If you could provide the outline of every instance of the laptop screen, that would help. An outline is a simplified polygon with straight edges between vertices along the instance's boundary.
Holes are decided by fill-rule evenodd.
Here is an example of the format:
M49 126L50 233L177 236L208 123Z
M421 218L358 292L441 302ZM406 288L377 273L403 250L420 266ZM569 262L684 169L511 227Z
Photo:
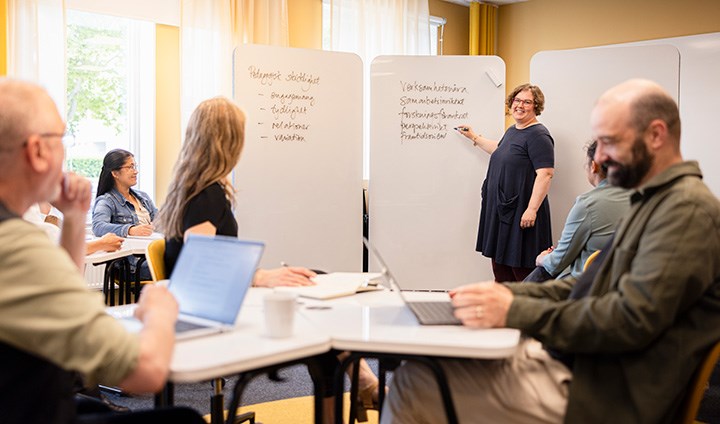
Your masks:
M169 289L177 299L180 313L201 318L220 322L230 325L234 323L246 293L251 284L264 247L264 243L240 240L234 237L190 235L186 240L170 279Z
M397 290L403 298L402 289L401 289L386 263L382 258L376 248L371 244L367 238L363 237L363 242L366 247L371 254L371 258L375 260L380 267L380 271L381 276L389 285L393 290Z

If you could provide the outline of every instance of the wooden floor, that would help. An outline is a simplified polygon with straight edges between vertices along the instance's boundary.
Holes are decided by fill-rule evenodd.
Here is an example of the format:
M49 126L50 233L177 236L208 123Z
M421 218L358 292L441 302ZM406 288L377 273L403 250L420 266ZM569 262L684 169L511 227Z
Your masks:
M264 424L313 424L313 396L305 396L268 402L245 406L241 407L238 411L242 413L250 411L254 411L256 415L256 422ZM368 424L378 424L378 415L377 411L370 410L368 413ZM346 392L344 409L347 413L349 409L349 396ZM208 414L205 418L209 423L210 419Z

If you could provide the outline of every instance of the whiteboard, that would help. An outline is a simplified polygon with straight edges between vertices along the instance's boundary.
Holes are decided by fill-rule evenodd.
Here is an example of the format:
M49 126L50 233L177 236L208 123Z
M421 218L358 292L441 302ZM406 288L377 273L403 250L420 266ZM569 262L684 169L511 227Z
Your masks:
M469 282L493 278L490 261L475 250L481 197L481 187L486 173L489 156L452 129L460 124L469 124L479 133L494 139L501 138L504 123L505 65L499 57L491 56L380 56L371 64L371 119L369 193L370 239L403 287L418 289L447 289Z
M634 47L608 47L538 52L531 60L530 78L533 83L539 86L545 95L546 101L545 109L539 118L549 129L555 141L555 172L549 195L553 235L555 242L559 239L568 213L578 195L591 189L584 170L585 154L583 147L591 139L590 115L595 102L605 90L630 78L647 78L655 81L665 88L674 98L678 99L680 57L677 49L669 45Z
M245 148L232 178L237 191L236 214L241 238L261 240L267 243L260 267L275 268L282 262L330 271L360 271L362 267L362 66L360 58L354 54L258 45L242 45L234 52L234 99L247 113Z
M669 38L622 44L627 46L667 44L676 47L680 53L680 79L679 104L682 127L681 151L685 160L695 160L699 161L704 181L716 196L720 197L720 169L717 165L717 160L720 156L717 131L713 128L717 118L717 99L720 95L720 32L699 35Z

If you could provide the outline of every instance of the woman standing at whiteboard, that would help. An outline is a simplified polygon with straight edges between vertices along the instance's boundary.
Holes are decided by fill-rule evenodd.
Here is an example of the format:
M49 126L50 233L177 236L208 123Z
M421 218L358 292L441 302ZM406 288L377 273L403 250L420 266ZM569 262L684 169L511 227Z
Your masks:
M544 108L545 98L539 87L525 83L515 88L506 99L506 104L516 124L509 127L499 142L477 134L467 125L458 126L458 131L478 147L491 155L486 178L482 187L482 200L476 250L492 260L493 271L496 281L521 281L534 269L536 254L552 245L550 209L547 197L554 171L554 141L546 127L537 120Z

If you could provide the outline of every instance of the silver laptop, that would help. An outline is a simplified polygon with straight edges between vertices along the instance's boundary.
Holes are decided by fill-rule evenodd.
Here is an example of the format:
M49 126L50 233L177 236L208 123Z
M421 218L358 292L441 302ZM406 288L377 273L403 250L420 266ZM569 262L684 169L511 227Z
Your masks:
M179 315L176 324L176 339L184 339L226 331L233 328L245 296L251 284L265 245L259 242L240 240L234 237L190 235L185 242L169 281L168 288L178 301L179 307ZM132 316L135 305L124 307L109 308L108 313L122 320L130 331L136 331L142 328L142 324Z
M461 321L453 315L454 309L450 301L418 301L410 300L403 294L403 290L376 249L370 243L367 238L363 237L363 241L368 250L374 257L381 268L380 272L382 277L389 285L394 290L398 291L401 298L415 316L420 324L425 325L462 325Z

